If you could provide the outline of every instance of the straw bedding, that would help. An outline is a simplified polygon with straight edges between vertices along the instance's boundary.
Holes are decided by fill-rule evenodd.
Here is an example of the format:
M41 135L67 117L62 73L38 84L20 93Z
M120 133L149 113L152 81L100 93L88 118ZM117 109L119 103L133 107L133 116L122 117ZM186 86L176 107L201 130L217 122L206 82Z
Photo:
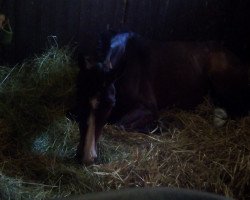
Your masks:
M72 194L84 194L89 192L106 191L112 189L118 189L130 187L144 187L163 186L189 188L221 194L238 199L249 199L250 177L250 116L239 119L230 120L221 128L213 127L213 106L208 98L193 111L185 111L174 109L162 112L160 120L161 128L161 134L154 134L129 133L119 130L113 125L105 125L104 133L98 145L99 159L95 166L79 166L74 160L75 152L79 136L77 124L68 120L64 115L74 101L75 87L75 80L77 72L77 68L68 49L57 49L53 48L31 60L25 62L12 68L0 67L0 195L1 199L41 199L68 196Z

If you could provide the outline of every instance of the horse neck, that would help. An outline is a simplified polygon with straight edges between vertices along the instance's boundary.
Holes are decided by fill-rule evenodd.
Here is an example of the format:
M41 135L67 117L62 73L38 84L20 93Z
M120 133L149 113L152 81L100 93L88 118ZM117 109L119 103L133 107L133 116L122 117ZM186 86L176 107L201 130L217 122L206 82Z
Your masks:
M104 63L110 67L112 70L112 68L116 68L118 64L121 60L125 53L126 48L128 41L133 35L132 33L122 33L124 34L119 34L112 38L111 40L110 47L105 59Z

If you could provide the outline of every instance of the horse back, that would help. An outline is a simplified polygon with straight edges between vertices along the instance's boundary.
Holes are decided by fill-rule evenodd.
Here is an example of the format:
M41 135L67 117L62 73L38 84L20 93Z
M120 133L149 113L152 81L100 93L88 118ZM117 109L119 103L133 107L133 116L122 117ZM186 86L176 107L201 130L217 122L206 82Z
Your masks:
M234 54L215 42L204 42L200 43L196 42L168 42L164 43L151 45L151 71L154 71L154 77L153 81L155 94L157 97L158 106L165 107L171 105L175 105L188 108L202 101L204 95L210 93L216 104L224 107L232 114L238 115L248 109L249 100L247 67L243 65L240 61Z
M235 55L221 46L221 45L215 42L182 42L184 41L172 42L140 41L135 40L127 44L126 59L126 69L123 77L120 82L121 90L128 104L130 101L133 106L136 98L139 101L148 101L147 104L155 104L158 109L174 106L185 108L191 108L201 102L207 93L211 93L222 104L232 105L232 101L239 105L241 98L246 99L247 75L246 70ZM129 101L130 96L133 100Z
M211 48L206 45L193 42L168 42L164 43L151 43L150 64L150 70L153 75L152 82L154 89L155 94L158 104L158 108L163 108L171 106L176 106L184 108L191 108L195 105L202 101L203 97L208 90L208 78L206 66L207 60L207 56L210 49Z

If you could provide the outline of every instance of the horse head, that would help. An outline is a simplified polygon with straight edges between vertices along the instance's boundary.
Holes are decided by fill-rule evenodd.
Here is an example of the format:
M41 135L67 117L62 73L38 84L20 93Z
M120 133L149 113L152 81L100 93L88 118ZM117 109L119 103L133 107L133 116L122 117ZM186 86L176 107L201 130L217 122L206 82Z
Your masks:
M96 61L92 59L85 59L85 67L81 67L78 77L77 86L77 106L78 118L80 133L80 142L78 146L77 155L78 160L83 163L88 164L93 163L97 157L96 148L96 144L101 134L103 126L104 126L112 110L115 105L116 100L114 83L123 71L123 66L121 62L125 52L126 40L127 35L123 35L125 36L121 38L110 39L109 45L109 49L103 49L108 52L106 52L102 62ZM107 45L107 41L105 41L105 44L100 43L99 46L103 46L103 47Z

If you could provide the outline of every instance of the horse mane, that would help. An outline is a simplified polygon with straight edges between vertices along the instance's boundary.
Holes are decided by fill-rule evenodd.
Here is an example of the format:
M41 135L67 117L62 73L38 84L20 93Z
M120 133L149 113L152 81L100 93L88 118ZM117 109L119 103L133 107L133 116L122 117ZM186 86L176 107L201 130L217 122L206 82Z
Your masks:
M99 37L96 49L96 54L97 60L98 62L102 62L105 58L107 53L108 53L110 46L112 38L117 34L117 32L113 30L109 29L111 30L107 30L103 32L99 35Z

